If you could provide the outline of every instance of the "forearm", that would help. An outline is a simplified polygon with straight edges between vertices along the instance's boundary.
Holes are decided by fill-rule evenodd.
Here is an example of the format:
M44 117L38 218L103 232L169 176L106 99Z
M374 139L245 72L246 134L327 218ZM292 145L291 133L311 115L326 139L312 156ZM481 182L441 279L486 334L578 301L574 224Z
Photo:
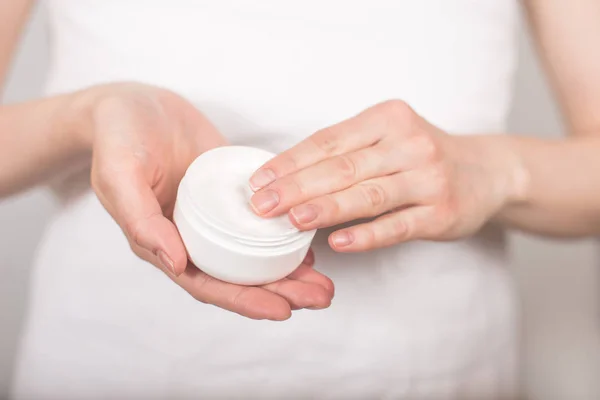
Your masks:
M498 220L507 225L528 231L547 235L575 237L600 234L600 112L600 54L597 49L600 38L600 3L596 0L525 0L524 5L541 60L563 116L565 125L573 134L573 138L551 141L512 137L509 144L521 160L528 177L528 183L521 203L508 205L498 216Z
M69 94L25 103L0 107L0 198L28 188L56 175L69 166L88 157L84 142L79 135L79 127L77 121L78 105L75 94Z
M519 193L518 197L509 202L494 219L509 227L543 235L565 237L576 237L600 234L600 137L588 136L558 140L547 140L524 137L490 138L496 143L498 149L505 149L515 155L518 162L512 170L519 178L512 180L521 186L514 193Z

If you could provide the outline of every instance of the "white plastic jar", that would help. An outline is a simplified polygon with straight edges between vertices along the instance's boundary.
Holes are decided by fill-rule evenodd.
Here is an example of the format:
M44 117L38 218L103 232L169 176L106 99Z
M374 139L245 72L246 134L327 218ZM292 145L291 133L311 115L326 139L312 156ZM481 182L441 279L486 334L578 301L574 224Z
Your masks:
M205 152L190 165L179 186L174 213L174 220L192 262L204 272L220 280L243 285L260 285L276 281L289 275L301 264L307 253L316 231L300 232L289 220L287 215L271 218L258 217L252 210L249 202L252 192L249 186L249 178L260 166L273 157L272 153L256 148L240 146L224 146Z

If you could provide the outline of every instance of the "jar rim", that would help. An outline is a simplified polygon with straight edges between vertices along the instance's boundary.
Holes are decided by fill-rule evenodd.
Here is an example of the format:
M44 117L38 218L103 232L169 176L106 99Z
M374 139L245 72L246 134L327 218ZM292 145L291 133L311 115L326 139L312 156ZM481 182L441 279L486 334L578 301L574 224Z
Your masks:
M186 208L194 214L206 226L217 231L221 234L241 244L246 244L251 246L266 247L275 247L301 241L305 238L310 238L314 235L313 231L297 231L286 233L285 235L265 236L252 236L239 231L232 230L227 224L223 224L219 219L203 211L201 207L198 207L191 201L192 197L189 192L184 195L187 204Z
M219 243L223 246L231 247L232 244L239 246L237 252L241 247L241 252L252 255L265 254L271 255L275 251L281 251L285 249L287 253L289 247L295 248L299 248L312 241L316 231L302 231L293 240L289 240L276 242L259 242L250 238L249 240L233 236L222 230L219 226L208 223L201 213L196 212L195 208L190 205L190 198L184 195L178 198L175 208L179 208L181 216L186 219L188 224L192 226L195 230L212 241Z

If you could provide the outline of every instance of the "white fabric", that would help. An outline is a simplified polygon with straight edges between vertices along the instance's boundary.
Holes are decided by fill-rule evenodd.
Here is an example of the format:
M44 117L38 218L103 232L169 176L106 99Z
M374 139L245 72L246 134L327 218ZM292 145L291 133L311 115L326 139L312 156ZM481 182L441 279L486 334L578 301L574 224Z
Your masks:
M333 278L338 291L330 310L297 312L284 323L252 321L196 301L130 252L125 238L84 182L65 195L65 204L52 223L39 250L34 275L29 319L22 345L14 388L15 397L25 399L233 399L237 398L308 399L469 399L507 398L513 389L516 315L502 232L488 231L470 239L451 243L417 242L363 254L341 255L328 250L325 230L315 240L317 268ZM352 116L372 104L391 98L403 98L430 121L454 134L502 132L511 97L517 0L101 0L49 0L52 60L47 89L50 95L108 81L135 80L169 87L193 101L233 142L278 152L318 129Z

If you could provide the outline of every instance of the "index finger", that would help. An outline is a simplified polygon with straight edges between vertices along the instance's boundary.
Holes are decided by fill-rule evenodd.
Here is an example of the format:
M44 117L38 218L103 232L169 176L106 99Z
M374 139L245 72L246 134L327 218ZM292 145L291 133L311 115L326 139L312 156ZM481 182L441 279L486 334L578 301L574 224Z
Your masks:
M384 122L376 118L367 110L347 120L316 132L293 147L279 154L260 167L250 178L250 185L253 191L258 191L278 179L329 158L357 150L375 144L383 137L385 126Z

